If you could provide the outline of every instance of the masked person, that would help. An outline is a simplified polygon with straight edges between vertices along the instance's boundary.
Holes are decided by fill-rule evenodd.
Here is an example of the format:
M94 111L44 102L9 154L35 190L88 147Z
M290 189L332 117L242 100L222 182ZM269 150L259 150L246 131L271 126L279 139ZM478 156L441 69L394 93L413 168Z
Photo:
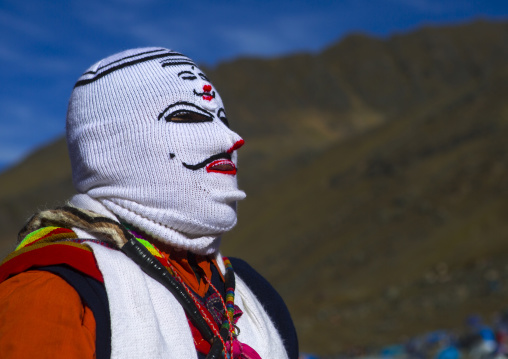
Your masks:
M219 250L221 236L236 224L236 203L246 196L237 186L237 151L245 141L230 128L220 96L203 72L188 58L176 52L161 48L143 48L121 52L96 63L79 78L71 95L67 117L67 139L72 168L73 182L78 194L71 198L67 206L36 213L21 231L17 250L7 257L0 269L0 348L3 358L243 358L297 358L298 350L295 330L287 309L277 292L246 263L238 259L222 257Z

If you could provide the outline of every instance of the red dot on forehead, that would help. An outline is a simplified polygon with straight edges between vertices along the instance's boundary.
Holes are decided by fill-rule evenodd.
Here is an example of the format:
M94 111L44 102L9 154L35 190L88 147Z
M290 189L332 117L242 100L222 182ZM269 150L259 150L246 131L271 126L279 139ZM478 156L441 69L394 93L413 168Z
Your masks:
M207 92L211 91L212 87L211 85L207 84L208 85L204 85L203 88L204 91Z

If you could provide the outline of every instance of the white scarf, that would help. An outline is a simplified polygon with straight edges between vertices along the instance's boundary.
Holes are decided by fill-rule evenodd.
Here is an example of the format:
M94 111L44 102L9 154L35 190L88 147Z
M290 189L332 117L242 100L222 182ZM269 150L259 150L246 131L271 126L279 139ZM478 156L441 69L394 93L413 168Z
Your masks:
M144 273L139 266L122 253L91 242L86 242L93 250L99 269L102 273L109 302L112 334L112 359L164 358L168 359L197 358L192 335L183 309L174 296L162 285ZM266 312L256 297L241 278L236 275L235 304L244 312L236 325L241 329L237 340L250 346L264 359L281 359L288 358L280 335ZM117 221L116 217L101 204L87 196L79 195L71 199L70 204L90 210ZM78 228L72 228L79 238L98 239L92 235ZM216 251L215 258L221 272L226 273L221 254Z
M109 302L112 332L112 359L162 358L167 359L197 358L192 335L183 309L171 293L162 285L147 275L133 262L122 253L94 243L88 243L93 251L104 280ZM285 359L287 355L281 338L268 315L247 285L237 275L236 279L235 302L243 312L237 324L240 329L238 340L252 347L264 359ZM217 263L222 263L222 257L217 253ZM226 271L222 266L221 271Z

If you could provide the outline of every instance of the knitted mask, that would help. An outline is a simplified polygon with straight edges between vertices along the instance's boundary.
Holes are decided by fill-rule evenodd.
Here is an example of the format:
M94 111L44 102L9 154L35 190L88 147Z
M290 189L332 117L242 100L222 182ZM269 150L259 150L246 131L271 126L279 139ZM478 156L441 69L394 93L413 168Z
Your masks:
M219 94L200 69L188 57L164 48L144 48L125 51L100 61L85 72L78 80L72 93L67 114L67 138L73 173L73 183L78 191L98 201L114 214L160 240L180 248L203 254L210 254L218 248L220 235L236 225L236 201L243 199L246 194L238 189L236 177L237 149L244 143L237 133L230 130L223 105Z

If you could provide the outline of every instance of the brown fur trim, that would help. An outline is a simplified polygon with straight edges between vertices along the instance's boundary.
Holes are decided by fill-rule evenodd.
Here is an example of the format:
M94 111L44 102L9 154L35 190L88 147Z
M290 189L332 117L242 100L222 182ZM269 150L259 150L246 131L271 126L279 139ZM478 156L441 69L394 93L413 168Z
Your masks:
M100 239L108 242L120 249L132 236L123 225L111 219L90 211L70 206L65 206L54 209L41 211L33 215L21 230L18 235L18 243L22 241L28 234L34 231L47 226L55 226L67 228L79 228L95 236Z

